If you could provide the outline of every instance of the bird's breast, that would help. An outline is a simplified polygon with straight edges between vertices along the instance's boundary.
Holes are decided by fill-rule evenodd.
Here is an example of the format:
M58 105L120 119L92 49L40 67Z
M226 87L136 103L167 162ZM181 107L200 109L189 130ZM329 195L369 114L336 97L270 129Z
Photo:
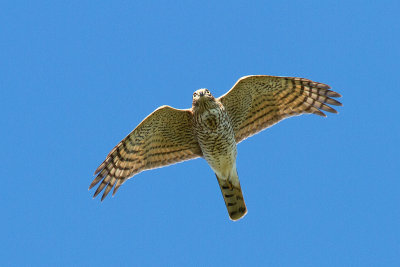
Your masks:
M215 109L207 111L206 111L201 114L200 116L200 120L201 128L204 130L202 131L212 132L218 129L218 128L223 122L223 115Z
M228 124L230 124L226 114L224 111L218 108L213 108L215 109L205 110L195 115L195 119L196 129L198 133L198 134L202 135L203 134L210 135L214 134L214 133L218 135L220 131L224 131L231 126Z
M234 132L228 116L224 109L217 108L219 109L211 109L195 115L195 126L197 138L203 153L204 157L210 165L216 172L221 169L225 169L228 165L232 167L236 159L237 150L236 149L236 142L234 136Z

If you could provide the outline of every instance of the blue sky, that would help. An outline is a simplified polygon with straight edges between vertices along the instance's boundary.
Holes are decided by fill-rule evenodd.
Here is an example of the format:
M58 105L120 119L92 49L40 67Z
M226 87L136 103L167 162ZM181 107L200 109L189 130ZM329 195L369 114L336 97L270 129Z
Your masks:
M27 1L5 1L0 6L0 59L2 176L0 261L2 266L108 266L112 264L130 266L186 266L190 265L233 266L400 266L399 113L400 5L398 1L351 1ZM206 87L216 96L223 95L242 75L261 74L303 77L328 84L343 95L339 114L323 118L312 115L290 118L238 145L237 166L248 210L247 217L237 222L230 221L214 174L204 160L200 159L141 173L123 185L114 198L108 198L102 203L87 190L94 171L110 150L146 116L159 106L166 104L178 108L190 108L192 95L196 89Z

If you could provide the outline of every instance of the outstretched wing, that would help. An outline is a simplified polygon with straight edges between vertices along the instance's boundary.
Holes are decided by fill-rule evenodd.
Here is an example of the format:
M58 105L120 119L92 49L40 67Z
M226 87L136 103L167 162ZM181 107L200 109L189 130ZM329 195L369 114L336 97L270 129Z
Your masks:
M202 156L201 150L193 132L192 120L193 116L191 110L181 110L166 106L162 106L156 110L147 117L127 136L116 146L110 152L103 163L99 166L95 172L96 177L91 184L89 190L101 181L102 181L94 194L94 198L106 187L101 200L105 198L115 184L113 195L117 192L118 188L128 179L144 170L160 167L191 159Z
M336 113L338 112L326 104L340 106L343 104L330 97L341 97L341 95L331 90L328 85L302 78L259 75L242 77L227 93L219 98L225 107L229 115L234 127L236 142L238 143L262 130L267 128L285 118L306 113L311 113L323 116L327 116L320 110Z

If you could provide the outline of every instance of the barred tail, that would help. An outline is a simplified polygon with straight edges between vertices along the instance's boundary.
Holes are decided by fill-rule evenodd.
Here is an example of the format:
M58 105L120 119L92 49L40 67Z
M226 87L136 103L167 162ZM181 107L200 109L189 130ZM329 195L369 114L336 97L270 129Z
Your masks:
M221 179L216 175L223 196L228 212L230 219L234 221L241 219L242 217L246 215L247 211L242 192L239 182L237 187L232 182L227 179Z

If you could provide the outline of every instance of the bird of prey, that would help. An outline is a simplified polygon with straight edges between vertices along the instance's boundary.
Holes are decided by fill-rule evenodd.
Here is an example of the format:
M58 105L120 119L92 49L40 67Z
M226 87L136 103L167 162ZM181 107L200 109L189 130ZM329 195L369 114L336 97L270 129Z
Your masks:
M101 199L102 201L114 186L113 196L126 180L143 171L168 165L200 157L204 158L215 173L231 220L237 220L243 217L247 212L236 168L237 144L249 137L263 130L288 117L309 113L326 116L321 110L336 113L338 112L327 104L338 106L343 105L333 98L341 97L341 95L331 90L328 85L302 78L259 75L241 77L232 88L223 96L216 98L206 89L199 89L193 93L192 108L183 110L173 108L169 106L161 106L143 120L137 127L112 149L104 161L95 171L96 176L89 189L101 182L94 194L94 198L105 188Z

